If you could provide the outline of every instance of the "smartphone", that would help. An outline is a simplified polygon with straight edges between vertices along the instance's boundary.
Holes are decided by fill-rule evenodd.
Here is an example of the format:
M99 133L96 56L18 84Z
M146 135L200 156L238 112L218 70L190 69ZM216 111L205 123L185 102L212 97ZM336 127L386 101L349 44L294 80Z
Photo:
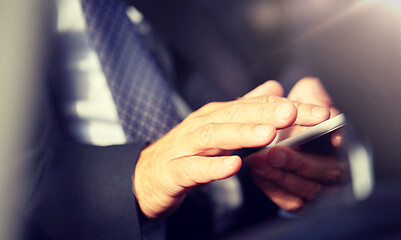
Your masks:
M346 124L346 120L344 114L340 114L332 118L305 130L300 133L296 135L283 140L275 144L274 146L285 146L294 148L302 146L317 139L325 136L345 126Z

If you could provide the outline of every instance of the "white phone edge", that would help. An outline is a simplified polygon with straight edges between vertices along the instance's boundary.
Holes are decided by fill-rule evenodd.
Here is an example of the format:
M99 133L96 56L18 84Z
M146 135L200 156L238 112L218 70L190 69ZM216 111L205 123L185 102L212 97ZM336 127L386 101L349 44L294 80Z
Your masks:
M276 146L281 146L296 147L320 137L326 134L336 130L346 125L346 119L344 114L340 114L336 116L319 124L308 129L294 136L281 141L273 145ZM272 147L270 144L268 147Z

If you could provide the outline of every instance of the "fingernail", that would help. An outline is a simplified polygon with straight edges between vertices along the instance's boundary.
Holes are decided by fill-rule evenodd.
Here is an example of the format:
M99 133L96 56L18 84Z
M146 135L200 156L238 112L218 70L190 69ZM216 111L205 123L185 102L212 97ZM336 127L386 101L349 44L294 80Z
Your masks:
M330 114L329 109L323 107L315 106L312 109L312 116L319 118L323 118Z
M293 106L291 103L280 103L275 109L275 118L280 121L284 121L288 119L290 116L292 112L294 107Z
M255 125L254 131L257 137L265 139L269 136L271 135L274 130L274 128L270 126L266 125L257 125L256 127Z
M285 152L281 151L277 151L269 160L269 161L272 165L272 166L276 167L280 167L284 165L286 161L287 157L287 154Z

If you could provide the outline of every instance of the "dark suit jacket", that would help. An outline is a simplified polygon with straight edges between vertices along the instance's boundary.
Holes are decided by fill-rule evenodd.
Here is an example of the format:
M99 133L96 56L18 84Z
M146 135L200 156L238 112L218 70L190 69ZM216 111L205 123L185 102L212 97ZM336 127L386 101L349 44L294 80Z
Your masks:
M29 183L27 209L26 239L139 239L140 233L136 201L132 188L132 177L137 159L143 144L131 144L105 147L91 146L70 141L64 132L58 113L58 107L53 95L50 82L39 83L42 89L37 106L36 116L32 117L32 128L34 132L26 149L28 166L27 173Z

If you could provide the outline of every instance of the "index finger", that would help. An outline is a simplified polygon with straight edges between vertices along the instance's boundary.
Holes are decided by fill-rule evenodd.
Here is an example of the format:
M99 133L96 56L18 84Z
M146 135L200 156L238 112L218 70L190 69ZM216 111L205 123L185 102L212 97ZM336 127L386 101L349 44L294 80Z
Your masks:
M200 115L199 117L204 117L207 122L236 122L245 123L249 122L254 123L262 123L271 125L280 128L284 128L293 124L305 126L313 126L330 118L330 112L328 108L326 108L310 104L305 104L291 101L284 98L269 96L271 97L262 97L250 99L245 99L225 104L211 112L207 114Z

